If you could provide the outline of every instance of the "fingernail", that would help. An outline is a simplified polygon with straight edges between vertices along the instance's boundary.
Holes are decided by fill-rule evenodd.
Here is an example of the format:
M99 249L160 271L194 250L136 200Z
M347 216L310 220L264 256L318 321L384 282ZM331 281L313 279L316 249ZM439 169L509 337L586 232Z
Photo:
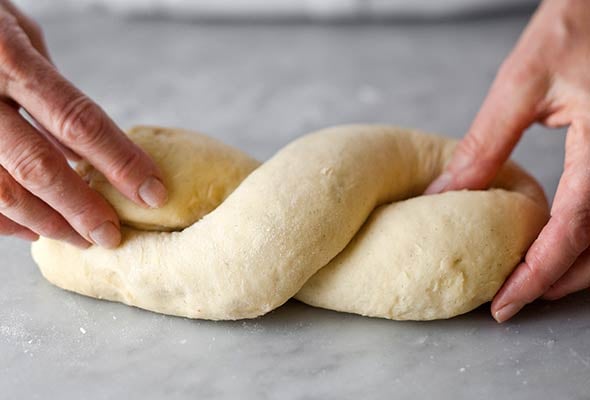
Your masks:
M522 309L523 305L515 303L511 303L504 306L494 313L494 317L499 324L506 321L512 317L516 314Z
M162 206L166 203L167 199L167 191L166 189L160 180L154 177L148 177L140 187L138 191L139 196L149 207L153 208L157 208Z
M114 248L118 246L121 240L121 234L119 229L110 221L106 221L98 227L91 231L89 235L93 242L98 245L105 248Z
M434 194L439 193L445 189L452 180L452 175L448 172L444 172L428 186L424 193L425 194Z
M64 239L67 242L77 247L84 249L88 248L91 244L83 238L77 233L76 232L72 232L68 237Z

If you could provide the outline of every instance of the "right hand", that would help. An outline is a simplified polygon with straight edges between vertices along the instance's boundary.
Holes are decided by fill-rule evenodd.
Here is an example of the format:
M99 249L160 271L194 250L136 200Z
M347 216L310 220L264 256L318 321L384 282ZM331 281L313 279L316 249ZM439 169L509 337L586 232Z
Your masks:
M568 127L565 143L565 157L564 168L553 202L550 219L524 257L492 301L492 314L499 323L511 318L527 304L540 297L552 300L590 287L590 0L544 0L516 46L500 69L487 97L465 138L460 142L444 173L427 189L426 194L450 190L487 188L520 139L525 129L536 121L551 127Z
M167 193L162 183L160 171L144 152L132 143L99 106L78 90L60 74L51 62L39 27L7 0L0 0L0 235L12 235L35 241L39 235L68 242L80 247L87 247L92 243L109 248L116 247L121 239L119 220L116 213L106 200L88 186L67 163L67 159L75 160L85 158L106 176L109 181L129 199L144 207L158 207L166 203ZM38 130L25 120L18 111L22 107L39 123Z

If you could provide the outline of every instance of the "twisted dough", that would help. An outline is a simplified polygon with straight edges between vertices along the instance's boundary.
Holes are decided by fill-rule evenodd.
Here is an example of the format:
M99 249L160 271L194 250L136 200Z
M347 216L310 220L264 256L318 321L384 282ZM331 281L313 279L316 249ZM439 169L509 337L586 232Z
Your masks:
M172 190L168 210L142 210L119 196L97 172L88 171L92 184L108 198L126 223L144 228L175 229L179 223L188 224L208 213L182 231L165 232L123 228L124 243L116 250L107 250L94 246L85 251L44 237L32 245L33 257L48 280L62 288L90 296L119 302L162 313L204 319L236 319L256 317L275 309L292 297L314 306L384 318L421 320L447 318L464 313L491 299L545 223L548 215L546 199L538 184L514 163L506 164L490 190L452 192L430 196L420 196L428 183L438 175L451 153L455 142L441 137L391 127L357 125L326 129L297 139L259 167L253 159L210 138L177 130L144 127L134 130L130 136L151 153L164 170L166 183ZM201 199L186 213L194 198Z

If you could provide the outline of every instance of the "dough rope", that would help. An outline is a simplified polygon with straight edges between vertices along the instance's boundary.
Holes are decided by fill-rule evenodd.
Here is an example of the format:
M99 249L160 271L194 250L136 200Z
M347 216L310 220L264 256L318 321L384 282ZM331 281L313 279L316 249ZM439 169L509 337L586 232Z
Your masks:
M548 218L548 207L542 190L536 181L514 163L507 162L493 184L493 189L482 191L461 191L421 197L426 186L439 174L453 151L455 141L433 135L386 126L353 125L326 129L298 138L262 165L241 152L205 136L166 128L138 127L130 132L130 137L151 154L163 170L165 182L171 190L169 204L161 210L144 210L119 196L100 174L88 167L81 168L93 186L111 202L127 226L123 228L123 243L118 249L108 250L93 246L85 250L42 237L32 245L32 255L45 278L59 287L93 297L111 300L162 313L193 318L218 320L253 318L273 310L293 297L313 306L383 318L421 320L447 318L464 313L490 300L522 257Z

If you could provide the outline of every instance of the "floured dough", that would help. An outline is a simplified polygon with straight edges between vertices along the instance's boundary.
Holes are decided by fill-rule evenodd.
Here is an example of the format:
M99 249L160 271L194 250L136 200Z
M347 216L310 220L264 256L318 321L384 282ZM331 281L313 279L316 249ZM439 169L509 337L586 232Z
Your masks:
M123 244L114 251L93 246L85 251L44 237L32 245L32 253L44 276L57 286L90 296L112 300L163 313L203 319L231 319L252 318L271 311L293 297L315 306L383 318L420 320L445 318L464 313L491 299L541 229L548 216L547 204L540 186L514 163L506 163L490 190L452 192L430 196L419 196L440 172L453 151L454 141L437 136L386 126L351 125L327 129L301 137L250 173L259 164L245 154L200 135L191 136L184 131L150 127L135 128L130 135L161 165L170 193L170 204L159 210L140 209L116 193L99 173L85 169L92 186L108 197L128 226L173 229L193 223L182 231L170 232L123 228Z

